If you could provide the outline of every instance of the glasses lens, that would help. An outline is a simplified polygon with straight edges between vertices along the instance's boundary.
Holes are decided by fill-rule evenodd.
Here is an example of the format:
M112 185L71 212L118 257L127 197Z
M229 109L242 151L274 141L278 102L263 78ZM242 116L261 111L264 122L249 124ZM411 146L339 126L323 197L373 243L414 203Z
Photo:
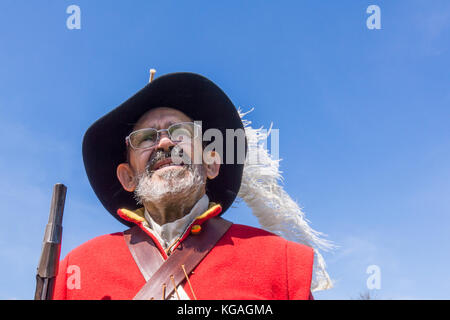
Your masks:
M177 142L183 142L190 141L198 135L198 134L195 129L195 125L196 124L187 122L185 123L180 123L172 125L168 130L169 133L172 141Z
M130 142L133 148L140 149L149 148L153 146L157 141L157 130L153 129L142 129L131 133L130 138Z

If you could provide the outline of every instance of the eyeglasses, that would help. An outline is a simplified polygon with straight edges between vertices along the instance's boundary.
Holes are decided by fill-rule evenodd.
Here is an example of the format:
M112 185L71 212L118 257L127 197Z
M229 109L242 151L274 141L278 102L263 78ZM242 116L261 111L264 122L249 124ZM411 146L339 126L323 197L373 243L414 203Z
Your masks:
M162 129L158 130L154 128L146 128L134 131L128 136L125 139L126 144L137 150L149 149L156 145L160 138L160 132L166 132L171 141L177 143L185 142L189 142L193 139L198 137L201 129L201 126L193 122L183 122L179 123L173 124L166 129Z

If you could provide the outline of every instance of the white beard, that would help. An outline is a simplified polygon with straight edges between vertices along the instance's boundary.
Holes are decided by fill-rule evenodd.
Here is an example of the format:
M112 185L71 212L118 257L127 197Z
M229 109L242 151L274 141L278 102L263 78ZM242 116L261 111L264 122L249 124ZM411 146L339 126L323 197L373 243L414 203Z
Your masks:
M198 196L203 187L206 183L206 175L205 170L202 165L185 165L185 168L179 169L164 170L164 172L160 174L156 172L148 174L147 169L144 173L137 177L138 183L135 192L135 197L139 204L150 203L157 204L159 203L174 204L178 203L178 206L184 202L189 202ZM153 175L157 175L158 179L152 179Z

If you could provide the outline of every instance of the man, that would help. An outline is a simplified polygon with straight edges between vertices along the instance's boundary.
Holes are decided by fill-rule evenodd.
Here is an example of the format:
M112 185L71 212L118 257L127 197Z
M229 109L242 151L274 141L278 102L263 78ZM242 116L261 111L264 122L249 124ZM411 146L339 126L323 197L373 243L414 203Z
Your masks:
M227 130L244 133L244 127L238 112L226 95L211 81L199 75L190 73L174 73L157 78L120 106L97 121L86 132L83 143L83 156L87 174L92 187L105 208L116 218L131 228L125 231L96 238L71 251L61 263L53 299L312 299L311 288L316 251L305 245L289 241L261 229L231 223L219 217L232 205L238 193L252 193L254 196L244 195L251 207L256 201L258 207L265 203L263 199L254 199L259 190L254 189L258 182L243 181L244 164L239 150L252 150L252 142L237 137L231 147L229 143L216 150L209 149L201 137L211 129L225 137ZM301 226L307 235L315 236L305 226ZM278 197L275 189L273 198ZM216 139L215 146L221 143Z

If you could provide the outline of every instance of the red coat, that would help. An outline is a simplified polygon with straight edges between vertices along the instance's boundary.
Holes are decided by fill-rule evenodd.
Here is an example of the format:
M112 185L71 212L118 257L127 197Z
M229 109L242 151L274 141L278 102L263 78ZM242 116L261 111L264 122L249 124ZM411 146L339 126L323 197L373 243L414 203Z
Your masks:
M310 247L289 241L263 230L234 223L216 245L189 276L191 284L197 299L222 300L230 300L261 299L266 300L313 299L310 290L314 253ZM96 237L73 250L61 261L58 275L56 281L54 299L132 299L144 284L145 280L133 259L123 236L123 232ZM142 213L119 210L120 216L141 226L143 220ZM211 208L190 225L198 224L220 213L221 207L217 205ZM189 286L185 280L182 285L186 293L194 299ZM190 236L190 227L185 236ZM167 257L162 250L162 257Z

